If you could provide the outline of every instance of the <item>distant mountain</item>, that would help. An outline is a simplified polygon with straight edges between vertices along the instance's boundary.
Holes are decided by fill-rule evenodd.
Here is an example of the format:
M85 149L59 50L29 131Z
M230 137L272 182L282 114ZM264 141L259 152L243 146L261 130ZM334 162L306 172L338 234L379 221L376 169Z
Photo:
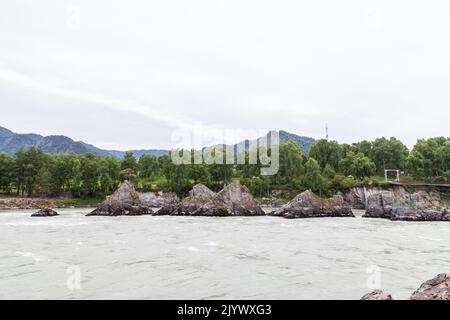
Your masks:
M300 149L302 150L305 155L309 153L309 150L312 144L314 144L316 140L310 137L301 136L284 131L280 130L282 131L278 131L279 137L279 144L284 144L290 141L292 141L299 145ZM243 149L243 148L248 149L251 144L252 146L259 145L266 145L271 143L271 135L277 131L270 131L265 136L254 140L245 140L233 145L227 145L225 144L208 147L203 148L203 152L215 147L232 148L237 155L237 151Z
M32 147L38 148L47 153L54 154L64 154L72 152L78 154L84 154L90 152L102 156L112 156L118 159L122 159L127 151L105 150L80 141L75 141L68 137L60 135L44 136L36 134L21 134L15 133L5 128L0 127L0 151L12 155L22 149L28 149ZM300 136L284 131L279 131L280 142L281 144L292 141L298 144L303 152L307 154L311 145L316 141L313 138ZM170 150L148 149L140 150L129 150L134 154L136 158L140 158L143 154L150 154L159 157L168 154ZM254 140L246 140L232 146L236 151L244 145L247 148L252 143L260 142L264 137ZM269 142L272 131L265 136ZM212 147L205 147L204 152Z
M83 142L81 141L75 141L68 137L60 135L44 136L33 134L21 134L15 133L5 128L0 127L0 151L8 154L13 155L20 150L35 147L47 153L54 154L64 154L72 152L78 154L84 154L90 152L102 156L113 156L119 159L123 158L125 154L125 151L104 150ZM131 150L137 158L144 154L151 154L159 157L170 152L167 150L151 150Z
M292 141L298 144L305 155L308 154L310 149L311 145L315 143L317 141L313 138L304 136L301 136L284 131L279 131L280 143L281 144L287 143L288 141Z

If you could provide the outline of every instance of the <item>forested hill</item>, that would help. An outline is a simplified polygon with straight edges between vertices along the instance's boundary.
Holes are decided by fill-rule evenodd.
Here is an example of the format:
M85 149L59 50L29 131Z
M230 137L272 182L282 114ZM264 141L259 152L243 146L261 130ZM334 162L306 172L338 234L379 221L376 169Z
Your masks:
M90 152L97 155L104 156L112 156L118 159L124 159L125 151L106 150L98 148L90 144L80 141L75 141L68 137L60 135L44 136L36 134L18 134L0 126L0 151L13 156L20 150L35 147L49 154L66 154L72 152L76 154L85 154ZM311 146L315 141L313 138L300 136L284 131L279 131L280 137L280 143L286 143L292 141L299 145L304 154L307 154ZM143 154L149 154L159 157L168 154L170 150L145 149L140 150L130 150L136 158L140 158ZM247 139L244 144L247 146L251 143Z
M297 144L300 148L304 155L308 154L311 147L316 141L314 138L303 136L296 135L282 130L278 131L279 135L279 144L285 144L291 141ZM217 145L203 148L204 152L216 147L221 147L224 149L230 148L234 150L235 154L245 146L246 150L251 146L261 146L270 145L272 133L277 131L270 131L264 136L254 140L245 140L233 145L227 145L225 144L221 145Z
M96 147L90 144L85 143L81 141L75 141L68 137L60 135L44 136L36 134L18 134L0 126L0 152L3 152L12 156L16 154L16 152L22 149L28 149L32 147L36 147L44 152L51 154L65 154L70 153L81 154L92 153L101 156L113 156L118 159L122 159L125 155L125 151L104 150ZM149 154L157 156L168 154L169 150L157 150L151 149L149 150L130 150L138 158L144 154Z

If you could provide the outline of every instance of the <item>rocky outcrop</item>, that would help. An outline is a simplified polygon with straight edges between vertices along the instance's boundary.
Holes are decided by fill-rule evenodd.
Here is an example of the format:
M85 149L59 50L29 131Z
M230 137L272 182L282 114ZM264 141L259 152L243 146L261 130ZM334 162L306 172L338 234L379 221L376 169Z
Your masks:
M341 196L335 196L329 199L322 199L309 190L298 195L293 199L278 210L272 213L273 216L280 216L286 218L301 218L324 217L355 217L350 207Z
M51 209L47 208L44 208L32 214L31 217L47 217L58 216L59 214L55 211Z
M370 195L367 199L366 211L363 217L370 218L381 218L393 220L412 221L450 221L450 214L449 210L445 209L440 206L440 198L438 193L431 193L421 190L411 193L407 192L402 186L396 186L391 190L386 190Z
M232 183L226 187L214 196L212 200L209 201L193 212L191 215L198 216L263 216L265 213L251 194L247 187L244 186L237 183Z
M445 273L438 275L434 278L423 283L412 295L410 299L413 300L450 300L450 277Z
M365 209L367 205L367 198L375 194L377 194L382 191L381 190L377 188L356 187L351 189L343 195L344 200L353 208L356 209Z
M178 196L174 193L170 192L146 192L144 193L140 193L139 196L142 204L151 207L162 207L168 205L174 205L178 204L180 200Z
M360 300L393 300L392 296L389 294L385 293L381 290L376 289L369 293L363 296Z
M133 185L128 181L124 181L111 197L120 202L125 204L132 205L137 205L141 204L140 195L135 189Z
M110 216L131 215L131 216L152 214L154 212L147 206L142 204L139 193L135 190L131 183L125 181L113 195L107 197L105 201L100 204L96 209L86 216Z
M208 202L213 200L216 194L203 184L196 184L193 188L189 193L188 197L182 200L182 201L179 205L170 204L163 207L153 215L190 215Z

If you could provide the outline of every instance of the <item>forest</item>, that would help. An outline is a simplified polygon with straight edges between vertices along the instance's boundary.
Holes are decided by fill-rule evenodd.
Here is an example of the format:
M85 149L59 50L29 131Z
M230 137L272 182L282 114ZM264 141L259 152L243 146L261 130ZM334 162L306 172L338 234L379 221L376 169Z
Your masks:
M247 186L255 196L263 197L269 195L274 190L286 190L296 193L309 189L321 195L331 195L358 186L385 186L384 177L384 169L397 169L402 171L401 180L408 182L416 181L427 182L450 182L450 138L441 137L419 140L411 151L399 140L393 137L389 139L383 137L372 141L363 141L351 144L340 144L336 141L318 140L311 148L306 156L295 142L288 142L279 146L280 158L280 165L278 173L272 176L260 176L260 165L236 165L210 164L176 165L172 163L170 155L160 156L144 155L137 159L131 153L127 153L122 161L112 157L102 157L89 153L81 155L73 154L47 154L35 148L20 150L13 157L0 152L0 192L5 194L55 196L67 194L75 198L89 198L105 196L112 193L124 179L132 181L139 190L146 191L162 190L175 192L182 197L196 184L201 182L216 191L231 181L237 181ZM216 149L208 152L221 152Z

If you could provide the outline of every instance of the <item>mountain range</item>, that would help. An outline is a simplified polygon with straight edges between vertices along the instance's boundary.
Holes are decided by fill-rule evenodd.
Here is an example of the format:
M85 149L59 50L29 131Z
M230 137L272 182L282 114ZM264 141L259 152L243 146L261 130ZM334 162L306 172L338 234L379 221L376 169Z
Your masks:
M32 133L28 134L23 134L15 133L8 129L0 126L0 151L10 155L13 155L20 150L35 147L47 153L54 154L64 154L72 152L78 154L84 154L90 152L102 156L113 156L121 160L127 151L105 150L86 143L81 141L75 141L67 136L59 135L44 136ZM316 141L313 138L301 136L283 131L279 131L280 144L292 141L298 144L305 154L309 152L309 148ZM138 158L145 154L150 154L158 157L169 153L169 150L151 149L143 149L141 150L128 150ZM232 146L236 149L241 145L249 146L252 141L246 140ZM271 131L266 135L270 140ZM203 150L211 148L206 146ZM265 137L262 137L258 139L259 141Z

